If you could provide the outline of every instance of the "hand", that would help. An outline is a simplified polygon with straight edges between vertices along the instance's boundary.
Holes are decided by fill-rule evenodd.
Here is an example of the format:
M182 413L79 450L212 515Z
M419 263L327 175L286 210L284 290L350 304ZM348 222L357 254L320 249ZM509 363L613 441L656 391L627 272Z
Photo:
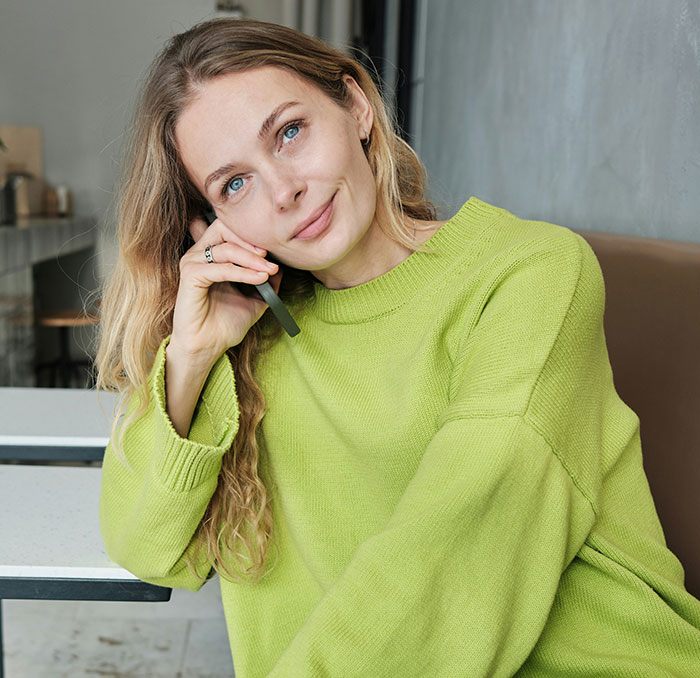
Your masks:
M260 284L268 279L276 293L280 288L282 272L277 265L265 260L266 250L260 250L237 236L217 218L208 228L204 219L196 218L191 222L189 229L195 243L180 259L180 280L174 312L173 329L169 347L197 362L212 365L230 347L240 343L252 325L260 319L268 305L262 299L244 295L229 282ZM204 251L209 244L214 263L207 263Z

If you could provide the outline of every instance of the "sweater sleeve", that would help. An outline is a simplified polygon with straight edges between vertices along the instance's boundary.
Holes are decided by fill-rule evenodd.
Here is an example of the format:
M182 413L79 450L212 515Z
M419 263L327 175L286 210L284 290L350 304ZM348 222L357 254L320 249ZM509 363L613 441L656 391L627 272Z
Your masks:
M575 470L597 466L592 443L575 439L590 427L570 428L568 440L539 426L545 419L555 428L568 416L569 398L581 400L579 413L586 417L598 393L581 390L608 388L605 365L598 381L589 375L597 369L587 363L593 353L603 360L602 335L602 277L593 253L567 236L562 247L546 248L505 268L485 293L481 310L462 341L450 403L413 476L384 528L360 544L343 572L320 600L269 674L270 678L306 678L368 676L375 678L468 675L473 678L513 676L535 646L547 620L563 572L584 543L595 521L594 494ZM555 449L550 440L564 441Z
M118 459L111 439L104 456L99 507L101 531L107 555L112 560L146 582L162 586L197 590L205 583L193 575L186 564L185 553L193 544L193 538L211 497L216 489L222 457L231 445L238 429L238 410L233 369L227 355L222 355L212 369L204 385L194 412L188 438L182 438L175 430L167 414L165 396L165 348L169 340L169 336L160 344L148 381L150 401L146 412L126 427L120 440L129 468ZM210 577L214 571L206 560L203 547L195 565L199 576ZM138 395L134 395L127 405L127 415L138 406Z

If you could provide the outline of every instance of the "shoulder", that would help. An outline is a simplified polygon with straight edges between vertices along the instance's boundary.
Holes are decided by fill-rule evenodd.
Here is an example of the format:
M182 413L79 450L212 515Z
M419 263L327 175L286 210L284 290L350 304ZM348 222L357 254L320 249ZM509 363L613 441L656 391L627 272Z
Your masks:
M572 229L549 222L518 219L527 235L529 244L534 257L541 256L551 263L551 275L565 275L568 277L574 274L579 278L584 275L589 275L601 272L597 258L592 248L585 238Z
M505 210L499 210L500 214L482 234L478 268L480 272L479 316L497 313L511 322L510 331L519 331L526 335L524 328L529 326L535 333L546 327L560 328L566 317L582 325L596 327L602 323L605 307L605 287L602 272L595 253L584 237L569 228L548 221L522 219Z
M440 280L441 292L452 300L450 304L475 311L478 316L497 297L506 305L528 307L537 312L523 319L529 322L551 319L566 312L580 286L580 294L589 296L587 303L599 315L604 304L604 285L597 258L587 241L572 229L551 221L522 218L505 209L471 198L445 228L445 235L439 239L439 246L449 253L449 259ZM470 325L474 320L465 319Z
M524 414L544 368L571 377L570 360L580 354L593 355L599 345L605 301L604 287L596 257L584 238L570 229L546 221L530 221L504 215L489 227L492 231L484 234L485 243L477 290L472 290L465 304L470 304L470 313L462 325L455 362L455 380L462 411L504 412L504 396L508 401L508 411ZM499 390L490 389L494 378L500 381ZM483 382L477 368L483 365Z
M534 270L544 286L564 287L575 286L582 273L596 275L600 270L596 256L585 238L570 228L548 221L521 218L503 208L495 208L496 216L481 234L479 253L482 265L489 269L494 277L501 280L511 278L524 269Z
M521 218L505 209L499 208L500 218L494 222L497 228L501 228L513 245L531 246L536 249L545 249L552 248L570 252L572 257L581 252L581 247L587 245L585 239L569 227L550 221Z

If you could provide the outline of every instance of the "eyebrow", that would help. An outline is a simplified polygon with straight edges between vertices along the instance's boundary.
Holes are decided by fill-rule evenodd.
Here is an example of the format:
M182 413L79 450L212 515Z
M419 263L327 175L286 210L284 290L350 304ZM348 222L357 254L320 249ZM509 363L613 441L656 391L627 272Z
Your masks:
M301 105L301 102L295 101L287 101L276 107L268 117L264 120L258 133L258 138L264 140L274 125L277 119L286 109L296 105ZM230 163L220 167L209 175L204 182L205 193L208 192L210 185L217 180L233 171L238 167L234 164Z

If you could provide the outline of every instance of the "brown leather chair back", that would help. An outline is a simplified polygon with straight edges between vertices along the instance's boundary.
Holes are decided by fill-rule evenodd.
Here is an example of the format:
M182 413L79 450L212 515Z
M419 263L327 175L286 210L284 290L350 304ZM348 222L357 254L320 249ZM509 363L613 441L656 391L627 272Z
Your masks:
M668 546L684 566L686 589L696 597L700 597L700 404L700 244L589 231L577 231L589 244L598 258L606 286L605 333L616 389L620 397L639 417L644 467Z

